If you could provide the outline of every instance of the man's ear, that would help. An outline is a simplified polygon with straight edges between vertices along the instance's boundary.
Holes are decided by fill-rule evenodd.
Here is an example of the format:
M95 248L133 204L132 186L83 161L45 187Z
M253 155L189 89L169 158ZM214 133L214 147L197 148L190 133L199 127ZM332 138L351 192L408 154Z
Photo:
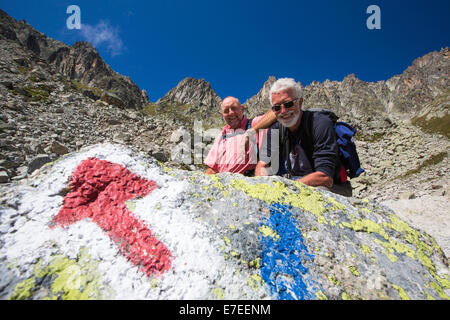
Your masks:
M302 99L302 96L299 100L299 110L302 110L303 97Z

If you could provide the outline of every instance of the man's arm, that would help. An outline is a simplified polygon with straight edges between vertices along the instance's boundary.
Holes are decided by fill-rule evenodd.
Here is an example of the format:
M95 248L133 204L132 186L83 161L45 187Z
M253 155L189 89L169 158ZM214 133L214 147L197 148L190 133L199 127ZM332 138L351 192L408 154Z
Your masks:
M262 117L259 121L252 121L252 127L245 132L245 137L242 141L242 144L246 144L245 145L245 149L243 149L247 152L248 151L249 139L252 139L253 142L256 142L255 137L259 130L269 128L272 124L276 122L277 119L275 114L272 110L268 110Z
M252 126L250 130L253 130L257 132L258 130L262 129L266 129L270 127L277 119L275 114L272 110L268 110L270 111L267 111L261 119L261 120L256 123L257 124L252 123Z
M311 173L297 180L307 185L314 187L320 186L324 186L330 188L333 186L333 179L325 173L318 171Z

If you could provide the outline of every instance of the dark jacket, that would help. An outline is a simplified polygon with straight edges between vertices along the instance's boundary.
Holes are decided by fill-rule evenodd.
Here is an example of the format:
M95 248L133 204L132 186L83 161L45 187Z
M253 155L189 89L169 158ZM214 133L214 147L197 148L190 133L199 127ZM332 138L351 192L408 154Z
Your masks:
M333 123L329 116L319 112L313 112L305 110L303 113L300 125L295 132L292 132L278 122L274 123L270 128L267 136L268 156L271 157L271 137L275 129L279 129L279 159L280 167L277 174L280 175L287 173L293 176L302 176L317 171L323 172L337 181L339 180L339 172L341 165L339 158L339 151ZM296 144L302 148L296 147Z

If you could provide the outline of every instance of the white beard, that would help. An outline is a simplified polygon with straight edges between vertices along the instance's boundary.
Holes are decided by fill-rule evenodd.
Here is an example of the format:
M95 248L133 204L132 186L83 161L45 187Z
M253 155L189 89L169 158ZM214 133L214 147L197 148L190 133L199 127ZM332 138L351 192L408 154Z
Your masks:
M300 112L299 112L292 118L286 119L286 120L280 117L281 116L277 117L277 120L284 126L289 128L290 127L294 126L298 120L300 116ZM292 111L287 114L295 113Z

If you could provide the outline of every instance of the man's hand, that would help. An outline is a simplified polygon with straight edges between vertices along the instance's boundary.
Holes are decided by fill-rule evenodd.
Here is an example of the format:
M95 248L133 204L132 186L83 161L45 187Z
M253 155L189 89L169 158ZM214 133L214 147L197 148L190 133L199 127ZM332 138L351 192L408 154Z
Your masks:
M270 164L268 164L262 161L258 161L257 165L255 169L255 176L266 176L270 175L270 169L268 169L270 166Z
M211 168L209 168L204 172L207 174L217 174L218 172Z
M330 188L333 186L333 179L329 176L322 172L318 171L317 171L303 177L298 180L299 181L307 185L314 187L320 186L324 186Z

